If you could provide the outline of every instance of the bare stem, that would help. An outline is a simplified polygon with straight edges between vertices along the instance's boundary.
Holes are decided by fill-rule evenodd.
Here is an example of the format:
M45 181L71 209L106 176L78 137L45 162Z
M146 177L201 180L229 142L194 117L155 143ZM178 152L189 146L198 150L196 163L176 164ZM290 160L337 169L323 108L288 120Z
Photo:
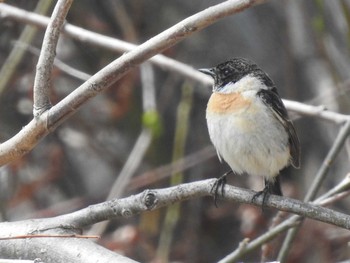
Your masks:
M38 62L36 69L36 74L34 82L34 91L33 100L34 98L33 115L36 117L40 115L51 107L49 96L51 87L51 75L54 61L56 54L56 48L60 33L65 20L65 18L71 5L74 0L59 0L56 5L45 33L42 47Z
M321 185L324 180L331 165L340 151L344 145L345 141L348 137L350 132L350 120L348 120L341 128L336 139L335 140L331 148L321 166L304 200L306 203L314 199ZM297 233L302 222L302 219L297 227L289 230L278 256L278 260L281 262L285 262L287 256L293 241Z

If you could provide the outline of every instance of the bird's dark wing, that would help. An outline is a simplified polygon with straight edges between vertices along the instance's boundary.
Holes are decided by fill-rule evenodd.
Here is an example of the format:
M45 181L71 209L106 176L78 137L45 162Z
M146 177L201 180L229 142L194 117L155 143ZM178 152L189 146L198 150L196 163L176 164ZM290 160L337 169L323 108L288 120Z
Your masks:
M291 157L291 164L296 168L300 168L300 143L293 124L290 120L286 109L275 88L270 89L272 90L260 90L257 94L262 100L265 104L272 112L276 118L283 126L287 132L289 136L289 140Z

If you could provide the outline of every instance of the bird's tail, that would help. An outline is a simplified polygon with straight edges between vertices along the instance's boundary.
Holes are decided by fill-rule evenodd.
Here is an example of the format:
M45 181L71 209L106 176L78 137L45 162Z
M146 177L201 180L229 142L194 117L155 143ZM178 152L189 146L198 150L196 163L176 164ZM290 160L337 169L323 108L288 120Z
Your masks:
M280 176L278 175L273 179L275 180L269 180L265 179L265 187L268 191L268 193L276 195L283 196L283 195L280 184Z

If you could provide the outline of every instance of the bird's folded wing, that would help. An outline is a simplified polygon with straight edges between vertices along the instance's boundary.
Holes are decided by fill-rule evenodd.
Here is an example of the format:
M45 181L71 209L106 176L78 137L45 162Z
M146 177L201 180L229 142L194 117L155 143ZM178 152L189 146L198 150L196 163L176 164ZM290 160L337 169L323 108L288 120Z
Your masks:
M275 88L269 90L260 90L257 94L262 100L265 104L272 112L278 121L282 124L289 136L290 149L291 157L291 164L296 168L300 168L300 143L296 132L293 124L290 120L286 109Z

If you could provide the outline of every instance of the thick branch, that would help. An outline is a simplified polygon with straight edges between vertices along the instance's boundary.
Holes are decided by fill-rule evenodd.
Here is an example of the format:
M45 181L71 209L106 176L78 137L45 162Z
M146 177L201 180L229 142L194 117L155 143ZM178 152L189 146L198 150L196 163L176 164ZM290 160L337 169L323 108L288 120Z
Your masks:
M51 85L51 74L56 53L56 48L60 33L65 20L65 18L71 5L74 0L59 0L54 8L52 16L45 33L42 47L38 62L36 69L36 74L34 84L34 93L33 97L34 101L33 113L36 118L38 116L51 107L49 96Z
M157 209L164 206L168 206L176 202L187 200L195 197L212 196L211 192L212 186L216 179L206 180L180 185L164 189L152 190L147 190L137 195L109 202L102 203L95 206L91 206L87 208L68 215L71 218L61 218L60 221L64 223L66 219L72 225L78 224L81 227L95 223L101 220L105 220L115 216L130 216L144 211ZM350 229L350 216L316 205L285 197L271 195L267 202L267 207L275 208L279 210L289 212L320 221L338 226L343 228ZM224 199L241 203L252 204L260 207L262 203L262 198L252 200L256 192L228 185L225 185L225 195ZM101 213L104 216L101 218Z
M76 110L90 99L106 89L133 68L155 55L174 45L190 35L212 24L222 18L244 10L263 1L260 0L232 0L218 4L185 19L167 30L152 38L136 48L117 59L98 72L56 105L42 115L47 118L46 124L48 129L54 129L76 112ZM16 136L6 142L6 145L13 146L5 149L1 143L0 147L0 166L21 156L34 147L42 137L38 138L36 142L32 140L32 145L28 144L26 139L17 134ZM44 130L39 133L46 135L47 131ZM42 128L42 125L37 126Z
M67 23L63 28L62 32L73 39L107 49L112 51L121 53L135 49L137 46L128 42L107 36L84 29ZM192 67L163 55L157 55L151 58L149 61L162 68L174 71L188 78L196 81L204 85L212 85L212 78L199 72ZM315 106L288 100L283 100L288 110L293 111L302 115L313 116L317 117L340 124L348 120L350 117L347 115L327 110L324 106ZM0 15L3 17L7 17L45 29L49 23L50 19L44 16L40 15L1 3L0 4Z
M46 124L47 114L44 114L34 119L13 137L9 140L5 141L6 142L0 144L0 166L8 163L24 155L30 151L37 143L49 133L49 131Z
M55 127L70 116L84 103L106 89L133 68L155 55L174 45L195 32L200 30L212 24L222 18L244 10L261 1L253 0L239 0L234 1L227 1L209 8L185 19L177 24L157 35L114 61L98 72L82 85L65 98L50 111L49 127Z
M1 257L13 258L30 259L40 258L44 262L55 262L86 263L107 262L130 263L137 263L134 260L118 254L99 245L90 240L71 238L33 238L29 240L27 239L1 240L0 243L0 253Z
M90 206L84 209L68 214L52 218L26 220L15 222L8 222L0 223L0 238L23 235L48 234L69 234L80 233L81 229L101 221L111 219L118 217L129 217L142 212L156 209L182 201L199 197L208 196L212 195L211 190L216 179L208 179L201 181L179 185L163 189L147 190L139 194L121 199L117 199ZM350 216L313 204L304 202L289 198L271 195L265 203L267 207L275 208L279 210L296 214L347 229L350 229ZM241 203L253 204L260 207L263 199L259 198L253 201L253 197L256 192L227 185L224 187L225 195L223 199ZM8 247L9 242L16 242L17 240L0 240L0 249L4 249ZM45 238L35 238L26 244L29 245L32 243L37 246L37 242L45 242ZM292 221L281 224L282 230L291 226ZM24 254L26 250L16 250ZM59 240L64 240L68 238L62 238ZM251 244L253 250L255 245ZM40 243L43 247L45 243ZM269 239L272 237L263 237Z
M18 235L23 235L34 232L39 234L48 229L68 229L78 231L83 228L102 221L118 217L129 217L145 211L157 209L178 202L199 197L208 196L212 196L211 189L216 179L209 179L180 185L163 189L147 190L139 194L121 199L116 199L87 207L87 208L68 214L52 218L30 220L26 220L18 222L8 222L0 223L0 237ZM299 215L347 229L350 229L350 216L336 211L313 204L285 197L271 195L266 202L266 206ZM223 199L241 203L251 204L257 206L261 206L262 198L252 199L256 192L228 185L224 187L225 195Z

